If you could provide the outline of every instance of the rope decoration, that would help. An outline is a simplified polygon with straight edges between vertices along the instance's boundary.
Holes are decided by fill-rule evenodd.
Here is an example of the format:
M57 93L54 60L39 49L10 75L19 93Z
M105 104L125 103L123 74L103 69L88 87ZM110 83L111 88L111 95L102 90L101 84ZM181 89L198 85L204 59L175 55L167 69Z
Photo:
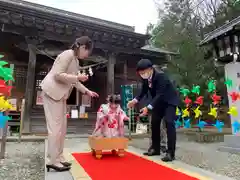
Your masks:
M88 71L88 74L91 76L93 76L94 72L93 74L93 68L97 67L96 68L96 70L98 66L106 64L108 61L104 59L99 62L91 65L80 67L79 72L79 73L84 74L86 74L86 71ZM40 51L37 47L36 49L37 51L43 55L44 55L53 60L54 62L55 60L56 59L46 53L45 51L41 50ZM102 58L97 58L100 59Z

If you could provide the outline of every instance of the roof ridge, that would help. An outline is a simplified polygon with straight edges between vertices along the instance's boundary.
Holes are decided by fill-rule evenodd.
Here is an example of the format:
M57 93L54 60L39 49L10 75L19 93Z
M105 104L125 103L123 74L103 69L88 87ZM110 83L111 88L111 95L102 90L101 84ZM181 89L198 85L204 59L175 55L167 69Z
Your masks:
M199 44L201 46L209 42L215 38L216 38L232 30L234 27L235 26L240 23L240 16L239 16L226 23L210 32L204 35L204 39L202 40L201 41Z
M211 34L218 32L218 31L223 29L230 25L235 23L235 21L239 22L238 21L240 22L240 16L237 17L233 19L227 23L225 23L219 27L210 32L206 34L206 37L210 35Z

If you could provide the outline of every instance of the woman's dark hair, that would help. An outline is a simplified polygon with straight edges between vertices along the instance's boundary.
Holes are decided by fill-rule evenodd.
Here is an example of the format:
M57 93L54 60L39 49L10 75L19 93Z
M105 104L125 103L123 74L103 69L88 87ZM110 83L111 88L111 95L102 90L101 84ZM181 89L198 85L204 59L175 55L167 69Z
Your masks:
M93 47L93 43L91 39L87 36L83 36L81 37L76 39L72 46L71 45L71 49L75 51L81 46L85 45L85 49L91 51L92 51Z
M121 96L119 95L112 94L114 95L109 95L107 99L110 103L119 104L121 104Z

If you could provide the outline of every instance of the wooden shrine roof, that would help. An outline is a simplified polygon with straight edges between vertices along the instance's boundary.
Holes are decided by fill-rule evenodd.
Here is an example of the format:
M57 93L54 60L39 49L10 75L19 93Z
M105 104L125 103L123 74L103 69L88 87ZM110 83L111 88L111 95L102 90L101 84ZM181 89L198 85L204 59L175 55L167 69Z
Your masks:
M122 51L136 49L138 49L144 46L146 42L150 37L149 35L140 34L135 32L133 27L112 22L90 17L41 5L28 2L20 0L0 0L0 24L2 32L7 32L21 35L26 36L31 36L45 39L58 41L66 43L72 43L75 39L75 38L83 35L87 35L91 37L96 43L98 47L96 48L109 48L116 49L115 47L119 48Z
M19 8L23 10L24 12L25 10L28 12L32 11L35 14L42 13L42 15L52 15L60 17L65 18L66 22L69 20L74 20L81 21L87 23L92 23L98 25L121 30L132 32L134 32L134 27L130 26L101 19L83 15L55 8L25 1L21 0L0 0L1 3L4 3L10 5L11 7L12 8L17 10Z
M200 45L204 45L210 42L214 39L232 30L236 27L236 25L240 24L240 16L238 17L227 23L226 23L218 28L214 30L209 33L206 34L204 39L200 42Z

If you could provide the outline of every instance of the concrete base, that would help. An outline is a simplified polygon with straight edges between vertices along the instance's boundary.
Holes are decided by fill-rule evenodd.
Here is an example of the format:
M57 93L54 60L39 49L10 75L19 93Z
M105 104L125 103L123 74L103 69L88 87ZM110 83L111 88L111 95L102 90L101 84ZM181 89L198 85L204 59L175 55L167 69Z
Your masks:
M224 138L224 143L222 143L222 144L219 148L220 151L234 153L240 153L240 136L238 135L225 135Z

